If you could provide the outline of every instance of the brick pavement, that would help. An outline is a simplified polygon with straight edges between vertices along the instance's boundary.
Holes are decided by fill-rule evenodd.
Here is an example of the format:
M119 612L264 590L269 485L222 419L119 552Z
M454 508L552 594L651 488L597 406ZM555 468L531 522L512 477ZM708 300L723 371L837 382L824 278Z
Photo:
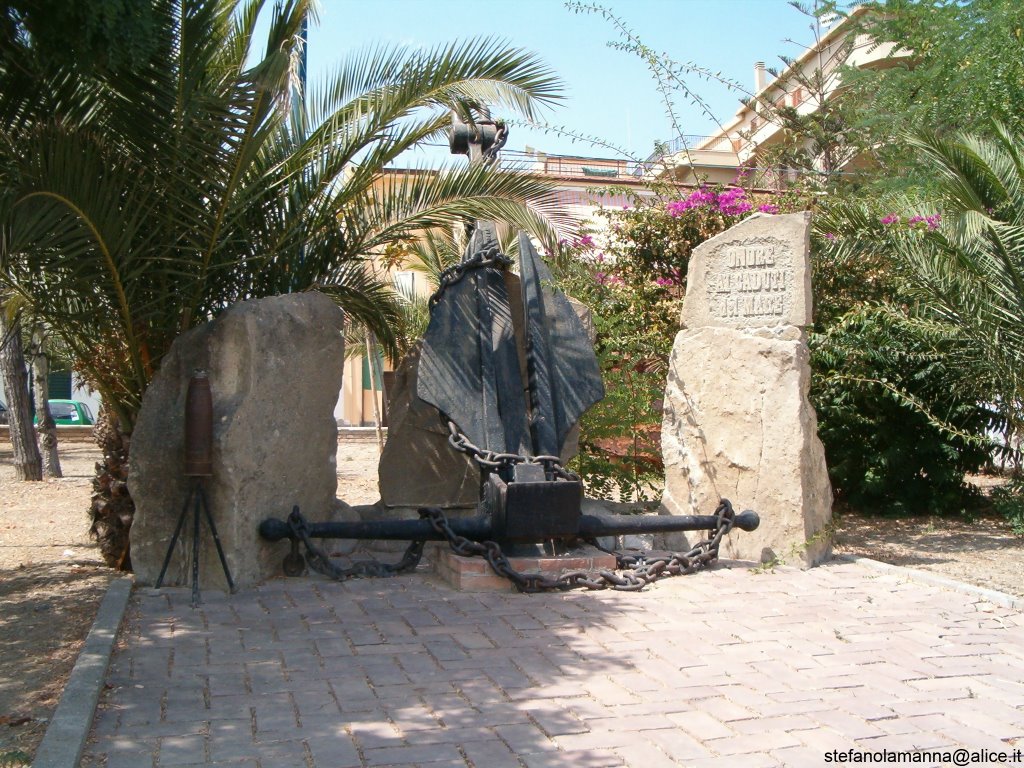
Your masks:
M188 589L138 590L108 675L108 685L82 765L109 767L212 765L254 768L389 766L473 766L480 768L563 766L818 766L828 750L933 749L962 747L998 751L1024 747L1024 614L966 595L836 561L809 571L782 569L767 574L734 566L661 582L641 594L601 592L536 595L456 592L426 575L335 583L317 579L282 580L230 597L208 591L199 610L190 609Z

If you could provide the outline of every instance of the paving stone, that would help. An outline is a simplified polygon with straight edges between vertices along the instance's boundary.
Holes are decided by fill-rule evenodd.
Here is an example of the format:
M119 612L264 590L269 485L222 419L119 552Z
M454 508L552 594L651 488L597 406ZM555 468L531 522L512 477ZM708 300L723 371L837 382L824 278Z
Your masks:
M499 725L494 731L502 740L506 742L512 751L519 755L524 755L539 752L546 752L557 751L558 748L554 741L547 737L540 728L532 724Z
M745 763L747 753L755 753L792 747L802 746L800 740L791 734L781 731L773 731L768 730L752 734L746 734L729 738L708 740L703 743L717 753L724 756L734 756L738 761L741 754Z
M324 737L309 740L310 751L315 765L327 768L358 768L363 764L358 751L352 740L344 736Z
M529 768L564 768L569 765L575 768L613 768L630 765L622 756L611 750L588 749L571 752L542 753L523 756L522 761Z
M158 757L158 766L178 766L200 764L206 762L205 747L205 737L198 735L168 737L161 739Z
M126 753L113 753L106 756L105 764L105 768L149 768L155 765L155 758L153 754L149 752L134 753L133 751Z
M493 736L489 739L466 741L461 743L462 752L474 766L479 766L489 768L520 768L519 760L513 751L502 741L497 736Z
M827 750L953 746L992 749L1024 742L1024 626L1020 613L931 585L915 584L844 562L810 570L754 574L740 567L660 582L639 594L605 593L533 595L453 592L421 576L334 584L318 578L262 586L192 612L187 589L133 597L137 616L114 657L87 753L94 764L145 766L176 764L231 765L251 768L405 766L526 766L742 765L746 767L820 765Z
M456 765L466 765L465 761L455 745L439 744L425 746L414 745L410 746L390 747L364 750L365 764L369 766L392 766L398 763L411 763L429 765L436 763L444 763Z

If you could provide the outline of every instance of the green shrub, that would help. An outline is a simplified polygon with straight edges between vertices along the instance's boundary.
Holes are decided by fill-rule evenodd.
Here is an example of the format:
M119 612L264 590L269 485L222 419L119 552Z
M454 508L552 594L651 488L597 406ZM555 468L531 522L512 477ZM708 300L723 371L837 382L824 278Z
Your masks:
M1015 535L1024 538L1024 479L1018 478L1006 485L995 488L992 493L992 502L995 510L1005 517Z

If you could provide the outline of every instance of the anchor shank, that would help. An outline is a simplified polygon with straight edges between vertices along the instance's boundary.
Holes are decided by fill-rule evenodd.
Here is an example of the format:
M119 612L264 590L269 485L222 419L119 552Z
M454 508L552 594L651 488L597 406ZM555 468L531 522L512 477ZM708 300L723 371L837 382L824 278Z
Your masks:
M314 538L327 538L373 540L426 541L444 541L445 537L434 530L429 521L424 519L406 520L393 520L346 522L340 521L330 522L308 523L309 535ZM449 521L452 529L458 534L474 540L485 540L491 535L491 521L486 515L469 518L456 518ZM285 520L269 518L260 523L259 530L261 537L269 541L277 541L293 537L292 529Z
M597 515L583 514L580 519L579 532L581 537L590 538L614 535L630 535L716 529L719 518L715 515ZM736 515L733 521L733 527L746 531L753 531L759 526L759 517L755 512L748 510Z
M704 530L712 530L717 527L719 518L714 515L647 516L631 515L581 515L577 536L584 538L592 538L605 536ZM362 539L417 541L421 540L442 541L445 537L433 529L428 519L380 521L308 523L310 537L318 538ZM494 538L503 538L500 531L495 531L490 515L480 515L475 517L450 519L450 526L456 534L475 541L484 541ZM284 520L269 518L260 523L260 535L266 540L277 541L294 536L290 527ZM760 522L757 514L749 510L737 515L734 520L734 527L747 531L755 530ZM564 535L552 536L539 530L536 541L540 541L550 538L571 538Z

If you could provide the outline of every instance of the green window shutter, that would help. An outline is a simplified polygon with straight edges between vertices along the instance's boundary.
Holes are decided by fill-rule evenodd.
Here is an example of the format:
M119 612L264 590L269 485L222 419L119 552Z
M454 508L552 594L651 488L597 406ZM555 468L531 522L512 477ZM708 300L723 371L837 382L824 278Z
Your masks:
M47 378L49 390L49 397L52 399L72 399L72 379L70 371L54 371L49 373Z
M371 386L371 374L369 362L369 358L364 355L362 359L362 387L365 391L375 388ZM378 353L378 364L373 372L375 387L378 392L382 389L379 371L383 370L383 355Z

